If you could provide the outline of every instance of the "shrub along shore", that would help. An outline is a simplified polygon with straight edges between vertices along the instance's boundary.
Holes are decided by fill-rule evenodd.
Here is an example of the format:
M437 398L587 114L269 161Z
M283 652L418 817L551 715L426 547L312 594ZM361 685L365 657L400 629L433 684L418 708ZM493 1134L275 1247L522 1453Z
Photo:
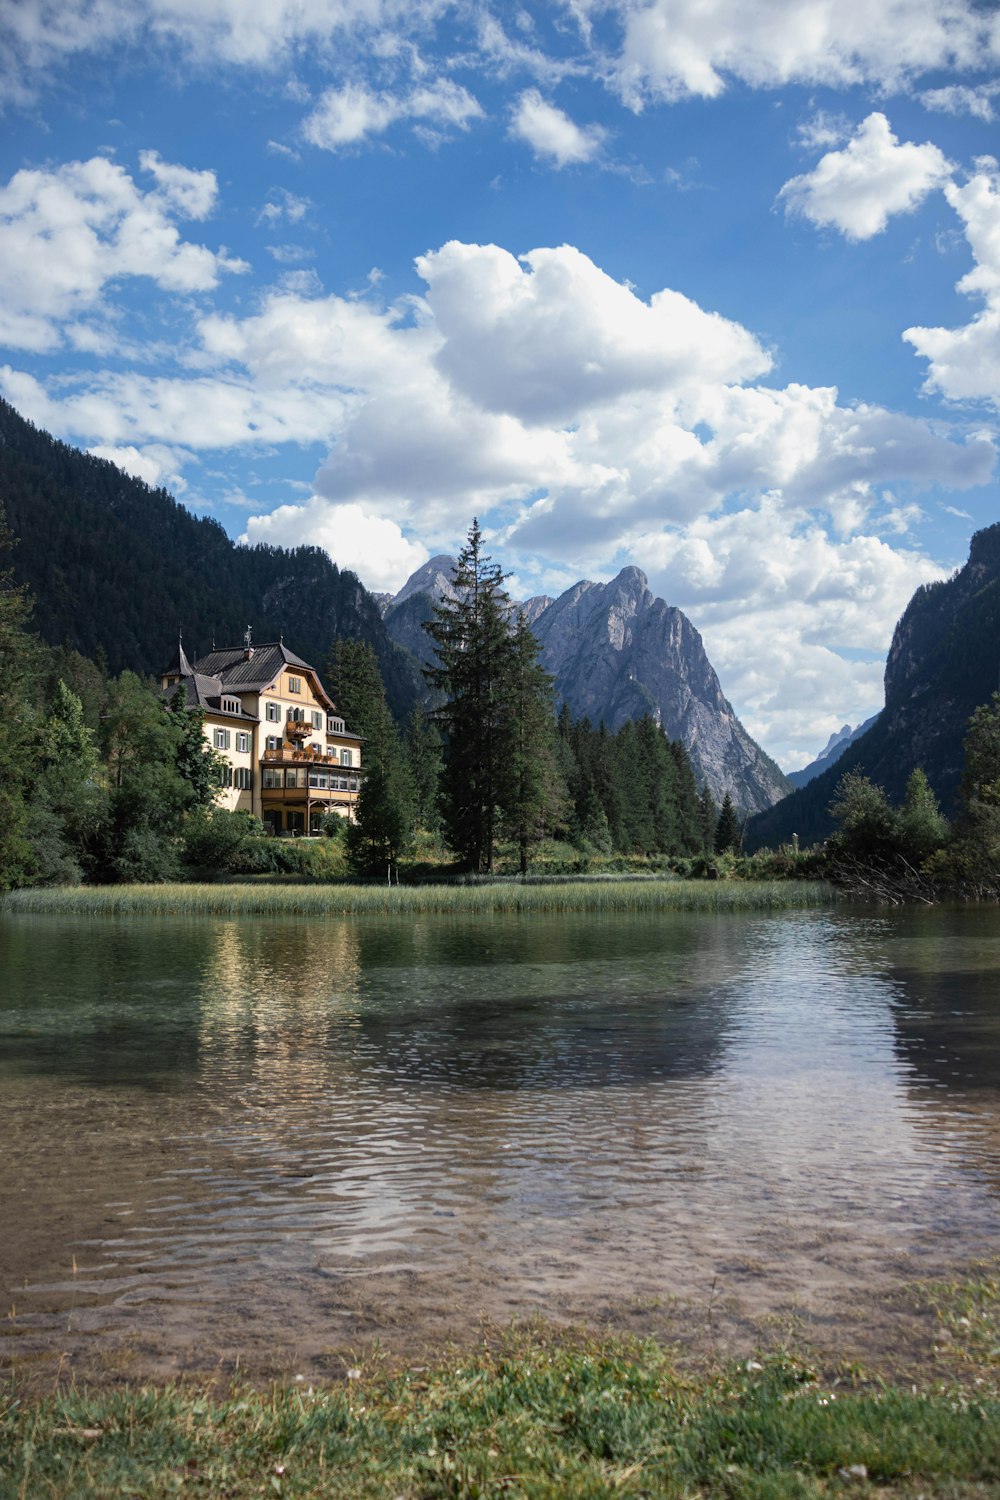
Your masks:
M821 882L769 881L716 881L644 878L628 879L592 879L405 886L342 884L173 884L41 887L12 891L3 900L0 910L65 915L308 915L321 916L424 913L467 915L564 912L629 913L684 911L740 911L775 910L825 906L837 898L834 888Z
M176 1495L425 1500L595 1500L599 1497L725 1497L729 1500L801 1500L842 1495L980 1500L1000 1495L1000 1403L995 1362L975 1363L948 1381L895 1387L854 1367L822 1372L786 1352L685 1373L659 1344L535 1334L503 1338L497 1347L398 1373L346 1366L341 1380L316 1390L302 1382L261 1391L176 1385L88 1391L71 1388L34 1401L19 1399L16 1388L0 1397L0 1500L126 1495L152 1500Z

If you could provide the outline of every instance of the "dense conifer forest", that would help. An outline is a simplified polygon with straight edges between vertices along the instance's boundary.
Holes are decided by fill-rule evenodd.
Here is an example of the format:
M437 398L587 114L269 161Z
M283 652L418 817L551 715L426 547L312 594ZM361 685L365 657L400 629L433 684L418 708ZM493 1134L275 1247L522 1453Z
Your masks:
M250 624L258 641L285 638L305 660L321 664L336 635L367 640L375 651L394 713L404 719L423 690L418 665L387 637L376 602L352 572L341 571L320 548L236 547L216 521L194 516L162 489L153 490L108 462L58 442L23 419L9 404L0 400L0 483L7 523L17 542L10 561L15 579L29 588L33 601L33 627L48 644L69 647L103 664L112 675L126 669L154 676L171 657L181 628L190 653L206 651L212 643L237 644Z

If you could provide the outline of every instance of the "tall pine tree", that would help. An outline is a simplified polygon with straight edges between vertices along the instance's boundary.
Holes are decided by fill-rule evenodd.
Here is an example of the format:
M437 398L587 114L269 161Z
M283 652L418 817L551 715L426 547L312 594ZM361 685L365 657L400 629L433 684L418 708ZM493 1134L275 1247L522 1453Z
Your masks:
M509 692L514 653L510 620L510 600L504 589L504 574L485 552L480 524L474 519L453 578L455 597L441 601L426 627L435 644L439 665L425 669L429 682L443 693L445 701L435 716L445 736L441 807L446 840L462 861L475 872L492 872L499 819L504 803L509 770L512 726L509 719Z

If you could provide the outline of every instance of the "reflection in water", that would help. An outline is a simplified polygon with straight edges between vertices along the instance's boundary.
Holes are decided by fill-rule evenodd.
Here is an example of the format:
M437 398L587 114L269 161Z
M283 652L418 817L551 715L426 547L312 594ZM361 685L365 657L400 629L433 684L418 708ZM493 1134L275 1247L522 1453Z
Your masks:
M9 1107L11 1150L0 1209L22 1227L0 1254L0 1270L12 1288L28 1280L9 1334L62 1338L69 1246L90 1245L72 1289L74 1329L91 1335L127 1324L181 1344L211 1307L306 1329L340 1315L360 1280L412 1278L476 1309L556 1308L568 1296L696 1294L717 1280L777 1300L835 1297L849 1284L987 1249L1000 1226L989 1157L997 1135L1000 1028L993 977L1000 946L999 914L838 912L783 915L372 920L148 920L126 923L7 917L0 928L7 988L0 1004L0 1078Z

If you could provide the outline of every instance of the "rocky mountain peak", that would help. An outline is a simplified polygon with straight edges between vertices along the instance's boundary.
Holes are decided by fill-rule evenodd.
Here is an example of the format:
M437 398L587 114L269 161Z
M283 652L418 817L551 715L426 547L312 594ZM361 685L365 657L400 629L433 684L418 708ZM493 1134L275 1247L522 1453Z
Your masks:
M390 609L417 594L428 594L436 600L455 597L453 578L457 564L455 559L445 553L431 558L411 575L392 601Z

